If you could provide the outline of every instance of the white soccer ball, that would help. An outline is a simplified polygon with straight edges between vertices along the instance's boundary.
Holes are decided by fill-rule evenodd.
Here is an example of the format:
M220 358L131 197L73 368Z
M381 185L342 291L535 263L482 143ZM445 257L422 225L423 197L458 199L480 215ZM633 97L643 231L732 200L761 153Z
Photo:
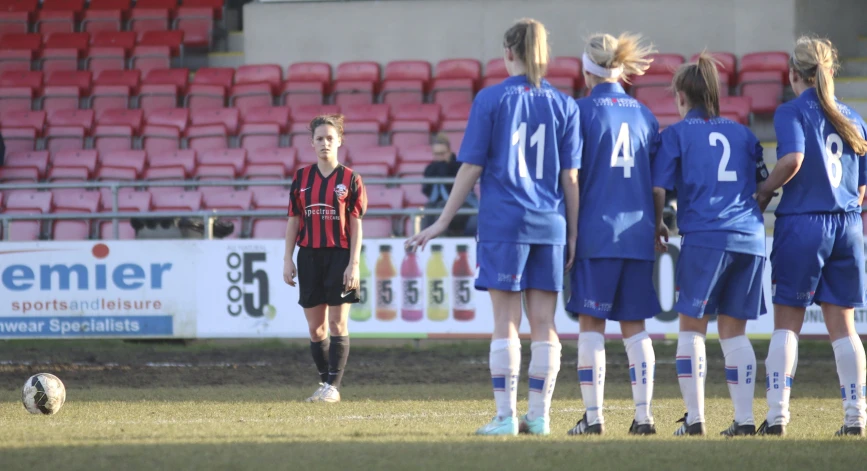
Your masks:
M32 414L37 414L52 415L57 413L65 403L66 395L65 387L59 378L51 374L45 373L39 373L29 378L23 387L22 398L25 409Z

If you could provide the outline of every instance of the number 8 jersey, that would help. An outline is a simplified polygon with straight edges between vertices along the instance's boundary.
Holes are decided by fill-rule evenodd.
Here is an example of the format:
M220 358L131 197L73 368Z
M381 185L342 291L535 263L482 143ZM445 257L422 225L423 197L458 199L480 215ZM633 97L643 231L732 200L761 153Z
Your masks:
M584 144L580 185L579 233L577 251L578 259L606 258L654 260L654 209L651 182L651 160L658 146L658 122L649 109L627 94L618 83L603 83L595 86L588 97L577 100L582 118L581 133Z
M826 118L819 101L815 88L808 88L799 97L781 105L775 112L774 123L778 142L777 153L778 159L792 152L805 154L800 171L784 186L780 202L776 210L776 215L860 211L858 187L867 183L867 168L864 157L855 155L853 149L845 142ZM838 108L844 116L853 121L863 137L866 126L861 117L846 105L838 102Z
M533 87L524 75L507 78L499 84L488 87L480 91L473 102L467 126L457 159L461 162L483 166L478 223L478 241L552 245L565 245L566 239L565 201L560 182L560 170L580 168L581 143L578 132L578 108L574 100L551 86L543 79L539 88Z

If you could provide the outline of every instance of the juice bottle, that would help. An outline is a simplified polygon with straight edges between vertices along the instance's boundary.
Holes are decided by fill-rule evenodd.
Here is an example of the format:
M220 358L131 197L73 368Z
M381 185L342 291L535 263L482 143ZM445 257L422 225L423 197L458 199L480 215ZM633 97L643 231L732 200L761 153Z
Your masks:
M453 292L454 301L453 306L453 315L455 320L462 321L469 321L474 319L475 313L475 307L473 301L473 293L474 271L471 266L468 257L468 245L457 245L457 256L452 266Z
M377 298L376 311L376 317L378 320L389 321L394 320L397 315L397 303L394 294L394 288L393 284L394 278L397 274L391 259L391 245L380 245L380 254L375 268L376 276L376 294Z
M448 319L449 315L449 308L447 300L446 287L448 272L443 257L441 245L431 245L432 254L427 263L426 271L427 285L427 315L428 319L436 321L443 321Z
M422 320L424 316L423 307L423 275L419 266L416 253L413 248L408 248L401 266L402 294L401 316L403 320L410 321L417 321Z
M371 304L369 295L370 273L367 264L364 244L361 249L359 264L359 273L360 279L358 291L360 302L351 305L350 312L350 319L354 321L365 321L370 319L372 314Z

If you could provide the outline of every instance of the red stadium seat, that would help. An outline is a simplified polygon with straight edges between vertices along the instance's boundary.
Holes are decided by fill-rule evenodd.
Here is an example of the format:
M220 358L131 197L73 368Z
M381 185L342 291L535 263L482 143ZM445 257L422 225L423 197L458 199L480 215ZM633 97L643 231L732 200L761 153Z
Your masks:
M39 179L45 178L49 162L49 153L46 151L30 151L28 152L19 152L9 153L6 157L4 164L4 168L21 168L36 169Z
M172 57L177 57L182 56L183 50L183 43L184 31L146 31L139 34L138 47L168 47Z
M243 123L248 124L275 124L279 126L281 133L285 133L289 124L290 108L283 106L277 106L273 107L268 107L247 109L245 113L241 117Z
M775 51L773 52L761 52L746 54L741 57L740 62L738 84L743 84L743 74L747 72L778 72L780 80L783 84L788 85L789 53Z
M81 71L76 70L72 71L59 71L46 74L46 78L45 86L69 86L76 87L81 95L85 96L90 94L92 82L92 73L88 71Z
M270 85L266 83L247 83L233 86L230 92L229 101L229 105L240 109L243 114L249 109L273 106L273 97Z
M149 181L178 181L178 182L186 180L195 172L195 168L189 176L178 166L172 166L170 167L150 167L146 169L142 179ZM179 186L177 190L183 191L183 189ZM161 188L161 190L166 191L165 189Z
M649 57L652 61L649 68L645 72L646 75L664 75L673 76L680 65L684 64L685 60L683 56L679 54L669 53L658 53L656 54L651 54Z
M239 125L239 110L235 108L212 108L208 109L197 109L191 110L190 117L191 124L194 126L209 125L223 125L228 136L237 134Z
M2 135L6 148L6 153L17 152L22 152L31 151L36 149L37 131L32 128L4 128L2 131Z
M38 95L42 89L43 83L43 73L40 71L23 71L19 72L6 72L0 75L0 87L25 87L31 89L34 95Z
M116 126L127 126L137 135L141 129L144 115L143 110L137 109L121 109L107 109L102 113L97 115L97 125Z
M106 70L97 74L93 82L94 86L99 85L122 86L127 88L130 93L138 93L139 82L141 81L141 70Z
M178 2L175 0L137 0L136 4L136 8L156 8L165 9L169 11L174 16L174 11L178 6Z
M303 81L288 81L283 84L280 96L280 102L285 105L322 104L326 93L325 88L325 84L321 82Z
M180 137L181 133L178 128L171 126L146 124L141 133L141 147L149 153L160 152L168 152L180 150Z
M141 150L113 150L115 151L100 152L100 164L101 168L125 169L129 169L133 171L136 178L144 172L147 159L147 155L145 151Z
M679 112L674 100L669 98L651 101L645 104L658 119L661 116L676 116L679 121L680 119Z
M164 32L169 30L169 22L170 14L168 9L164 8L143 8L140 4L130 12L129 17L128 26L129 30L141 34L150 31Z
M131 9L131 0L90 0L88 10L120 10L125 12Z
M150 190L152 198L151 199L154 211L172 211L176 212L183 211L197 211L202 208L203 196L201 192L197 191L165 192L157 188Z
M357 104L372 104L374 100L376 86L375 82L365 81L354 81L342 80L334 82L332 93L334 99L334 103L340 106L345 106Z
M122 48L126 54L130 54L134 48L136 44L137 37L135 31L125 31L117 32L102 31L94 33L91 37L90 45L92 54L94 48Z
M318 157L308 140L307 145L297 146L294 147L297 151L296 167L300 167L318 163ZM347 160L348 151L346 146L343 146L338 149L338 162L346 162Z
M120 125L95 125L92 135L93 137L93 143L92 147L102 152L120 150L129 150L133 148L134 134L133 130L130 126Z
M253 194L253 207L260 210L267 209L275 209L279 210L288 209L288 205L290 197L290 193L288 190L270 191L262 191L255 189L259 187L254 187Z
M45 133L45 148L53 153L68 150L83 150L85 146L85 128L74 126L49 126Z
M128 168L106 167L100 167L92 179L99 181L111 182L132 181L138 180L140 175L136 173L134 169Z
M37 14L34 26L34 31L44 34L61 33L72 33L75 29L75 12L71 11L53 11L43 8Z
M576 92L582 89L584 85L583 81L582 66L580 59L573 57L559 56L561 57L554 57L548 64L546 79L554 86L570 96L575 96Z
M355 166L360 165L368 165L377 164L386 166L386 175L391 175L397 164L397 148L393 146L378 146L358 149L354 149L350 155L351 161L351 165Z
M185 68L171 68L169 69L154 69L147 72L142 82L143 85L171 85L176 87L178 95L186 93L189 79L189 69Z
M98 10L94 10L92 7L84 11L80 27L83 32L93 33L105 31L112 32L118 32L122 30L122 12L120 9Z
M225 126L221 124L206 125L190 126L186 132L187 148L196 150L201 157L203 151L214 149L228 149L228 136Z
M235 85L264 83L270 86L272 95L278 95L282 82L282 71L281 67L275 64L259 64L257 65L246 65L238 67L234 80Z
M507 78L509 74L506 68L505 63L502 57L499 57L488 61L485 67L485 73L484 77L487 79L491 79L500 80Z
M0 74L6 72L29 71L31 67L31 55L29 51L19 50L0 50Z
M40 180L40 178L38 170L33 168L7 167L0 167L0 183L23 183L36 182Z
M292 82L317 82L323 85L324 90L328 90L331 83L332 69L330 64L326 62L299 62L289 65L286 80Z
M341 113L343 108L338 105L299 105L291 107L291 114L294 122L300 122L306 124L313 120L316 117L320 115Z
M250 165L283 165L285 174L288 174L294 170L296 166L297 152L296 148L259 148L257 149L248 149L248 161Z
M77 127L82 128L85 133L89 132L93 125L94 119L94 110L82 110L77 109L73 110L63 110L47 112L47 122L48 126L61 127Z
M212 149L210 150L202 151L198 153L198 166L208 165L215 166L224 166L232 168L235 176L242 174L246 165L246 149Z
M37 135L41 135L46 121L46 111L26 111L11 111L0 114L0 128L6 129L13 128L27 128L35 130Z
M81 93L77 87L67 86L48 86L43 89L43 94L40 99L42 109L49 112L60 110L78 110Z
M631 77L630 79L632 83L631 90L632 94L635 98L643 103L651 102L671 97L673 100L672 83L673 76L665 74L655 74L653 75L643 75Z
M443 119L451 121L468 121L472 103L458 103L443 108Z
M90 46L90 34L81 32L70 32L62 33L61 32L49 34L44 44L44 49L74 49L78 51L79 58L83 58L86 54Z
M401 163L421 163L427 165L433 160L433 153L431 145L416 145L418 146L404 147L399 147L399 158Z
M196 166L197 156L196 151L191 149L184 149L184 150L148 152L148 165L149 169L165 169L167 168L179 170L182 175L181 179L191 177Z
M383 103L395 105L402 104L421 104L424 100L424 82L420 80L396 80L392 79L383 82L382 86L381 99Z
M228 210L248 210L252 208L253 196L253 192L249 190L230 190L225 192L215 193L207 193L203 195L203 207L207 209Z
M0 11L0 37L7 34L20 34L28 32L29 13L26 11ZM6 5L3 6L4 10L6 9Z
M118 212L149 212L152 208L151 200L152 198L150 192L124 191L130 189L120 189L118 196ZM135 231L129 223L129 221L119 221L118 227L120 239L135 239ZM112 221L105 220L98 223L99 231L99 237L103 239L114 239ZM111 212L113 205L113 198L109 189L104 189L100 191L101 195L101 211L106 212Z
M230 181L238 178L238 173L232 166L215 164L199 164L194 172L194 179L199 180L211 181L224 180ZM202 188L203 192L216 192L225 191L230 187L209 186Z
M88 55L85 59L85 68L98 75L106 71L122 71L126 66L126 53L122 47L92 47L89 51ZM136 70L134 72L140 73L140 71Z
M456 150L460 149L460 147L466 128L466 121L453 121L447 120L442 123L439 131L449 139L451 149Z
M404 191L404 207L421 207L426 205L429 200L428 196L423 193L420 185L403 185L402 188Z
M249 180L284 180L288 175L284 166L280 164L248 164L245 170L245 177Z
M45 214L50 213L53 206L52 194L48 192L22 191L9 194L6 199L6 208L4 212L8 214ZM9 230L8 239L11 241L19 241L38 240L41 230L41 225L39 221L14 221L9 223ZM0 168L1 175L5 169Z
M425 121L392 121L390 128L390 143L395 146L402 147L418 145L430 144L430 136L434 126Z
M395 175L401 177L411 176L416 177L422 177L424 172L426 168L429 164L430 160L427 162L403 162L399 163L395 171Z
M365 236L372 238L387 238L393 236L393 223L391 219L386 217L366 217L362 219L362 229Z
M130 61L130 68L141 70L145 74L151 70L171 67L171 49L167 46L136 46L133 50Z
M736 76L736 57L731 52L711 52L712 57L719 63L717 66L718 71L721 76L721 81L728 84L734 84ZM695 54L690 58L690 62L693 63L697 61L699 54Z
M147 111L154 110L158 110L176 107L178 102L178 92L175 85L161 84L162 85L148 84L142 84L139 90L137 101L139 108Z
M279 147L280 141L280 129L279 125L272 123L262 123L258 124L244 124L241 128L239 134L239 146L244 149L273 148Z
M90 179L90 174L86 168L80 167L68 167L52 166L45 181L52 182L73 182L77 183L86 181Z
M83 168L87 170L87 174L90 175L94 173L97 166L98 158L98 150L65 150L52 153L52 168L64 167L67 168Z
M100 192L90 191L78 190L74 192L64 192L61 197L55 194L54 200L54 213L94 213L98 211L100 200ZM51 226L52 240L85 240L89 238L91 220L59 220L53 222Z
M85 6L85 0L43 0L42 7L42 11L65 11L80 12L84 10Z
M379 124L369 121L347 121L344 125L344 130L343 147L350 149L357 149L361 148L379 146Z
M474 95L475 83L470 79L435 79L431 87L431 92L434 102L443 106L448 106L458 103L472 103Z
M214 9L188 6L186 3L182 7L178 8L173 24L173 28L183 32L183 46L200 47L211 49L211 41L213 32L214 14Z
M213 15L213 19L218 21L223 19L224 0L184 0L183 5L187 7L207 7L212 9Z
M380 131L384 131L387 127L390 119L390 106L386 104L372 104L370 105L350 105L343 108L344 115L347 122L373 122L377 124Z
M425 61L413 60L401 60L397 61L391 61L385 65L383 81L397 80L422 81L422 87L426 89L428 83L431 79L431 64Z
M345 80L352 81L361 81L378 82L380 79L380 66L378 63L369 61L353 61L339 64L336 70L335 81Z
M435 67L434 72L435 79L469 79L473 81L474 87L480 85L481 75L481 63L475 59L446 59L438 62Z
M226 99L226 89L219 85L212 85L194 84L189 87L187 94L184 99L184 106L192 110L197 109L205 109L224 108Z
M745 125L749 125L750 121L750 113L754 106L751 106L751 98L747 96L731 96L729 97L722 97L720 100L720 114L733 120Z
M217 85L221 86L227 91L230 89L234 81L235 68L200 68L195 73L192 83L202 85Z
M386 178L390 176L390 174L388 166L384 164L353 164L352 167L353 171L365 178Z
M0 85L0 113L12 111L31 111L33 92L29 87L8 87Z
M185 132L190 119L190 110L182 108L173 108L169 109L160 109L149 112L145 111L146 124L153 125L172 126L178 129L181 133Z
M0 50L23 50L31 52L31 59L35 59L38 55L42 47L42 33L20 33L18 34L4 34L0 40Z
M280 218L278 219L255 219L252 223L251 237L255 239L285 239L286 227L288 223L288 218Z
M88 99L88 107L94 110L98 117L102 115L109 110L129 108L130 94L129 87L125 86L111 85L97 85L93 87L90 97Z
M420 121L429 123L432 127L436 127L439 123L443 107L437 104L403 104L392 107L393 121Z

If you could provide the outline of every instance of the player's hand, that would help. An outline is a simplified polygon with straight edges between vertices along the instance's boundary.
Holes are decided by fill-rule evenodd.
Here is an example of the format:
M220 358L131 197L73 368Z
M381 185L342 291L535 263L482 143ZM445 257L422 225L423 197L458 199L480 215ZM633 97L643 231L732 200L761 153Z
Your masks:
M351 263L347 267L343 276L344 292L348 293L353 290L358 288L360 284L360 276L359 265Z
M667 252L668 250L667 242L669 241L669 230L665 223L660 223L656 230L655 241L655 247L658 252L663 253Z
M428 242L442 234L447 228L447 224L442 224L439 219L435 223L408 239L405 243L405 248L415 247L422 250Z
M777 193L758 192L752 196L756 199L756 200L762 213L764 213L774 196L777 196Z
M574 262L576 251L577 237L570 237L567 243L567 256L565 268L565 271L569 272L574 264Z
M283 276L284 282L291 286L296 286L296 281L294 280L297 274L296 267L294 263L291 259L285 259L284 262L284 267Z

